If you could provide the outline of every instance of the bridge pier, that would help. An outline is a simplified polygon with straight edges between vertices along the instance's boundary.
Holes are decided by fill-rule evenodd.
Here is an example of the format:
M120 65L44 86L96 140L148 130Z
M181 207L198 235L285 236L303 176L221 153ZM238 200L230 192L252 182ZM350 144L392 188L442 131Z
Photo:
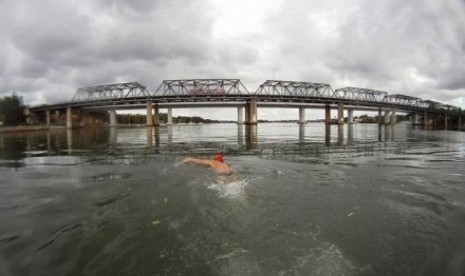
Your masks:
M241 106L237 108L238 116L237 124L244 124L243 117L243 107Z
M426 110L424 113L423 120L424 129L426 130L428 127L428 118Z
M448 130L448 114L444 114L444 130Z
M112 109L108 111L110 116L110 127L114 127L117 126L117 120L116 111L113 109Z
M172 108L167 108L167 125L171 125L173 124L172 119Z
M326 105L325 108L325 122L326 124L330 124L331 122L331 107L328 105Z
M50 111L48 108L45 112L46 116L46 125L49 129L51 125L51 116Z
M68 106L66 110L66 127L68 128L72 128L72 110L70 106Z
M154 126L160 126L159 109L158 104L156 104L153 109L153 121L152 121Z
M343 103L338 103L338 122L336 123L340 124L344 124L344 107Z
M385 125L389 125L390 124L391 114L390 116L390 111L388 110L385 111L384 119L384 123Z
M353 118L353 109L348 109L348 122L349 124L353 124L354 123Z
M299 124L305 124L307 123L305 117L305 109L304 107L300 107L299 110Z
M380 127L383 123L384 119L382 114L382 110L380 107L378 110L378 123Z
M146 125L149 126L153 126L153 114L152 116L153 107L152 102L147 102L147 106Z
M392 109L391 111L390 118L390 125L395 125L396 123L396 110Z
M257 123L257 100L255 99L253 99L249 101L246 106L246 121L245 123L249 125L256 125Z

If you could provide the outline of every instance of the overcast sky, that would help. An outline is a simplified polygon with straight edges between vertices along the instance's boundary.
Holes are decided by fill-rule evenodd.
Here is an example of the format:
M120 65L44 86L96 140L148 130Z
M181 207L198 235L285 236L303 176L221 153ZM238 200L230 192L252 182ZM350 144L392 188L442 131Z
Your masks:
M316 0L259 0L198 0L192 1L168 0L164 1L142 0L82 0L78 1L56 0L0 0L0 97L15 91L30 105L70 100L78 87L103 84L138 81L152 91L165 79L216 78L239 78L249 90L255 91L262 82L268 79L274 79L329 83L334 89L346 86L366 87L438 101L465 108L465 1L461 0ZM174 110L174 116L184 114L208 114L203 117L231 118L236 116L236 110L192 110ZM296 118L297 110L261 110L259 116L272 118L276 114L284 118Z

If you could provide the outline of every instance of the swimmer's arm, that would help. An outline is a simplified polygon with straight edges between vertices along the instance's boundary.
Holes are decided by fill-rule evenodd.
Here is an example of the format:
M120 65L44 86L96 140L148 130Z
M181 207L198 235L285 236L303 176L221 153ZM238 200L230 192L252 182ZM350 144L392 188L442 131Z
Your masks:
M183 160L183 163L190 164L194 164L206 167L211 167L211 160L205 160L194 158L188 157Z

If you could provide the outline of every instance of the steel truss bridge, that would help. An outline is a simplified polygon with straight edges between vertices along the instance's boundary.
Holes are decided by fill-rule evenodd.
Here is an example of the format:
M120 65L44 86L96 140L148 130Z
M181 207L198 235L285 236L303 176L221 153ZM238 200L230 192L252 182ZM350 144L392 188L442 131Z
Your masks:
M351 107L358 110L394 109L407 112L424 112L457 116L462 115L462 110L458 107L445 104L438 102L400 94L389 94L385 91L381 91L367 88L345 87L333 90L329 84L321 83L274 80L268 80L261 84L255 92L249 92L239 79L186 79L184 80L164 80L154 92L149 92L146 87L136 82L101 85L79 88L71 100L63 102L30 107L33 112L72 107L84 109L121 109L144 108L148 102L161 107L232 106L240 106L249 101L255 100L258 106L285 107L320 107L326 105L334 106L342 103L347 108Z

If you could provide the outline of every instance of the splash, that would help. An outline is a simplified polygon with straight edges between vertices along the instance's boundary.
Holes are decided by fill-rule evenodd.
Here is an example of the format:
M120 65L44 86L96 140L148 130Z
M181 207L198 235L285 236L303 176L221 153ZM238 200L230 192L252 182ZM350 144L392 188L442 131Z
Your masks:
M248 184L248 179L243 179L239 180L235 179L235 181L230 182L221 178L217 178L217 182L211 182L208 186L207 188L209 189L217 192L218 196L223 197L240 197L244 195L245 193L245 188Z

